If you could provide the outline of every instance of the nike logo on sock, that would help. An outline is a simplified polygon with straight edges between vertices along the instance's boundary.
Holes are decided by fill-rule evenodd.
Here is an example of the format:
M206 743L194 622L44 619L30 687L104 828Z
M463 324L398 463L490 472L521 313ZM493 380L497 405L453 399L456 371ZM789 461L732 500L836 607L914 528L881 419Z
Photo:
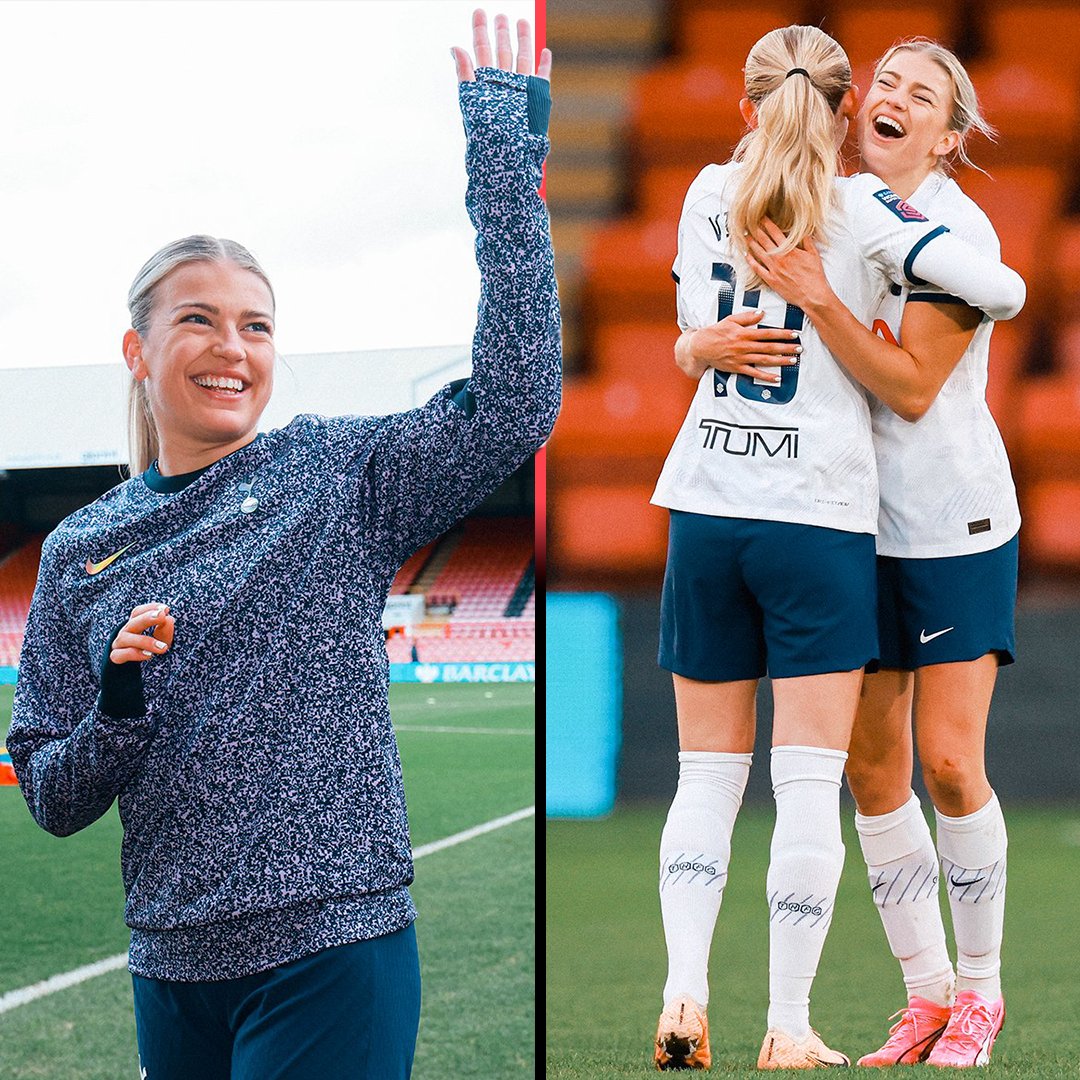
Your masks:
M983 876L976 877L969 881L957 881L955 877L949 876L950 883L955 887L960 887L969 886L983 880Z
M920 634L920 642L924 644L927 643L936 638L955 629L955 627L949 627L928 635L924 628Z

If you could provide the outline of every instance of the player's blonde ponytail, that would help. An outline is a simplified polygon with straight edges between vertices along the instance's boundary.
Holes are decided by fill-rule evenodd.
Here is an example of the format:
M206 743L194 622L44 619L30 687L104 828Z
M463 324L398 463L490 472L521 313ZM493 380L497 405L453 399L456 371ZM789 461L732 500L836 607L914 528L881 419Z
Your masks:
M266 285L274 302L273 288L265 272L252 254L235 241L204 235L193 235L170 243L153 255L140 270L129 291L128 304L133 329L143 338L149 331L156 286L170 273L182 265L193 262L231 262L256 274ZM160 447L157 429L148 400L145 383L131 377L128 388L128 416L129 476L141 473L158 457Z
M745 253L745 235L767 216L783 230L788 239L780 248L785 251L823 230L833 200L837 163L836 112L851 83L851 69L847 56L837 42L815 26L789 26L767 33L751 50L744 69L746 97L756 106L757 124L737 145L732 158L743 163L729 214L730 234L735 245Z

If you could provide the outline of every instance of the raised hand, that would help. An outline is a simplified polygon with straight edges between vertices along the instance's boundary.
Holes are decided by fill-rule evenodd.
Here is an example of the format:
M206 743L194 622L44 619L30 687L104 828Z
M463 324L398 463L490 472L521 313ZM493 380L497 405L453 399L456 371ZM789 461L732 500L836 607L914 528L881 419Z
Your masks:
M527 20L519 20L516 25L517 37L517 60L514 64L508 17L501 14L495 16L495 46L494 65L486 13L479 9L473 12L473 49L476 67L487 67L496 66L504 70L513 70L520 74L531 75L533 71L534 56L531 26ZM456 46L451 48L459 82L476 81L473 59L468 50ZM541 53L535 74L541 78L550 79L552 60L551 50L544 48Z
M143 662L151 657L165 654L173 642L175 623L174 617L168 613L168 605L155 603L137 606L133 609L127 622L112 642L109 659L112 663Z

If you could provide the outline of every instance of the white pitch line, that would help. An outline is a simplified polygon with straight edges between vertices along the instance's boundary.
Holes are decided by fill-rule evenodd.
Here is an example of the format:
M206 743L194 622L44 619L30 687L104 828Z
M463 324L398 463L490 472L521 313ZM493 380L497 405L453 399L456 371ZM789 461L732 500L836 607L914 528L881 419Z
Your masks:
M125 967L129 957L124 953L57 975L23 988L10 991L0 996L0 1014L32 1001L98 976Z
M513 813L486 822L445 838L422 846L413 851L413 859L415 860L430 854L459 844L481 835L498 829L535 815L535 806L529 806Z
M535 735L535 729L508 729L476 727L420 725L403 724L394 726L395 732L399 731L437 733L455 733L505 735L515 735L520 736Z
M21 988L0 995L0 1014L103 974L126 967L128 959L127 953L122 953L46 979L40 982ZM531 806L489 821L415 849L412 854L414 861L433 853L459 844L535 815L535 806Z

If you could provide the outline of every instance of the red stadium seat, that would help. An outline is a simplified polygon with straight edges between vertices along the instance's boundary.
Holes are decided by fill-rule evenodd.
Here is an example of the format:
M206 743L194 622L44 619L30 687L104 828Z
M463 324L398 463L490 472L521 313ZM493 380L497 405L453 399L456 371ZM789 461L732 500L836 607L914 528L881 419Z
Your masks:
M1033 563L1045 569L1075 569L1080 566L1080 481L1061 478L1035 481L1025 489L1022 504L1024 523L1021 533L1021 549L1026 564Z
M862 71L871 66L894 44L901 39L919 36L933 39L950 48L956 36L957 23L955 6L945 3L911 3L887 4L871 2L843 5L833 16L826 28L845 49L853 65ZM867 87L860 84L860 89L865 93Z
M637 164L643 167L654 165L681 165L700 168L705 163L726 161L746 128L737 106L744 93L742 73L736 68L692 60L667 64L644 75L637 81L631 105L631 137Z
M731 4L710 8L682 4L676 27L676 43L678 51L685 56L723 66L732 66L735 71L740 71L751 48L765 34L779 27L798 23L803 15L804 4L797 1L741 7Z
M1020 419L1020 394L1023 363L1026 355L1028 339L1025 329L1014 322L1005 322L995 325L991 339L987 391L987 402L1005 443L1010 452L1016 438L1017 427Z
M1064 192L1064 177L1052 167L1007 165L992 169L990 176L971 169L962 169L956 177L960 186L985 212L994 226L1001 241L1003 259L1027 279L1029 292L1028 309L1038 299L1039 287L1046 282L1042 272L1045 256L1054 224L1061 212ZM1033 312L1025 311L1029 319Z
M661 322L619 322L605 323L597 329L590 352L590 365L593 372L604 377L619 377L655 381L659 378L667 382L668 375L674 370L673 349L680 332L673 317Z
M1016 460L1019 476L1026 485L1037 479L1074 479L1080 476L1080 385L1074 372L1063 372L1051 376L1029 380L1022 389Z
M435 541L413 554L402 566L395 577L390 590L390 595L395 595L406 593L415 580L424 564L430 556L435 546Z
M523 518L501 519L467 520L460 538L441 570L428 587L429 596L455 597L454 620L502 618L533 554L533 528L531 520Z
M567 470L576 473L594 459L605 458L615 461L643 458L663 462L693 397L693 387L671 362L668 370L648 381L633 375L575 380L566 385L562 410L549 443L552 471Z
M648 503L653 487L651 483L616 480L608 483L588 483L561 485L549 509L549 538L553 564L558 566L562 575L571 578L577 574L597 574L620 577L657 573L662 569L666 553L667 512Z
M671 277L671 268L677 248L677 218L649 220L633 218L602 226L592 236L582 259L584 278L582 293L585 320L625 319L629 313L638 318L666 319L672 317L674 310L674 284Z
M1052 3L1033 1L1016 3L993 3L985 5L985 39L989 55L1026 63L1037 68L1060 71L1080 69L1080 7L1065 0Z
M0 559L0 666L16 666L21 648L23 635L33 592L36 583L43 536L37 536Z
M967 66L985 115L1000 133L995 144L977 136L969 145L968 153L975 162L995 175L995 164L1069 165L1076 161L1080 144L1080 69L1048 69L1034 66L1011 57Z
M1060 316L1069 318L1080 316L1080 218L1063 218L1056 224L1055 231L1057 239L1055 265L1056 293L1059 298Z
M664 220L672 223L673 234L678 222L686 195L691 183L701 170L701 165L671 165L647 167L638 180L635 191L637 207L641 216L650 220Z

